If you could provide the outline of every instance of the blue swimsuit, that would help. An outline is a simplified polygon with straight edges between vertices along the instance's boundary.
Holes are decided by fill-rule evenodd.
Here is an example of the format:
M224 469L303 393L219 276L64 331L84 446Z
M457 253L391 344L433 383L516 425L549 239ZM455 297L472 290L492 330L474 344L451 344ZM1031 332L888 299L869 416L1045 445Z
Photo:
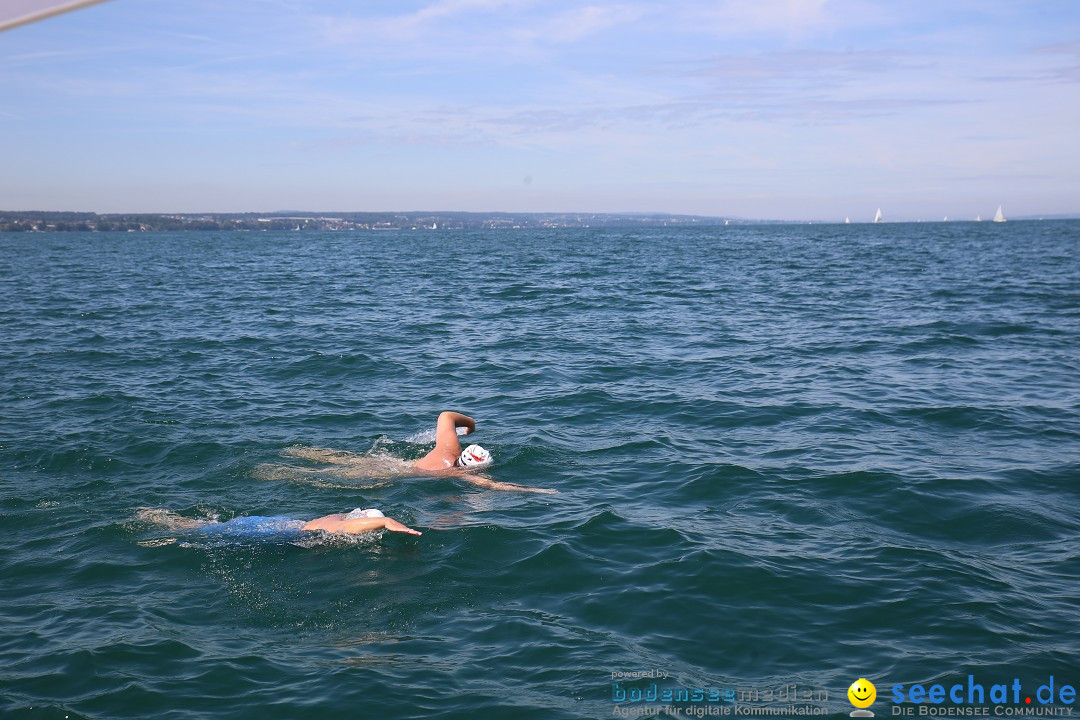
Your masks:
M226 522L211 524L198 529L196 533L220 537L249 538L264 538L279 537L283 539L299 535L305 522L284 516L246 516L235 518Z

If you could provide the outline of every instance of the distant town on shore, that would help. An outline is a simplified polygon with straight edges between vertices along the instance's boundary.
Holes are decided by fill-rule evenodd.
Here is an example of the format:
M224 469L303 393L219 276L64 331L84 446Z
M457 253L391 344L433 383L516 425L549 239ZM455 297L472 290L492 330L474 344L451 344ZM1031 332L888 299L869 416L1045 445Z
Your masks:
M151 232L174 231L344 231L435 230L511 229L520 228L579 228L656 227L830 223L826 220L772 220L655 213L567 213L397 212L347 212L325 213L289 211L268 213L179 213L172 214L68 212L54 211L0 211L0 232ZM1016 219L1077 219L1077 214L1015 218Z
M107 231L259 231L263 230L286 231L358 231L472 229L551 228L670 226L707 226L750 221L701 216L653 214L415 212L349 212L327 213L296 212L251 213L143 214L101 214L89 212L0 211L0 232Z

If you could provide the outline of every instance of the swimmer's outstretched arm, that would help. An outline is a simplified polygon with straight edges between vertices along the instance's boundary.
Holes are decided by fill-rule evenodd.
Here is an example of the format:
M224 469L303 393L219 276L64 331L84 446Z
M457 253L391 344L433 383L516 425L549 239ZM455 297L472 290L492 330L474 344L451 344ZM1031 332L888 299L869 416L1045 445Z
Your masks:
M401 532L418 536L423 535L420 531L410 528L399 522L391 518L381 518L384 522L382 527L393 532Z
M301 530L321 530L326 532L356 534L383 529L395 532L401 532L418 536L423 534L389 517L345 519L345 514L340 513L322 517L308 522L302 526Z
M468 482L478 486L496 490L524 492L530 492L544 494L558 494L557 490L552 489L528 487L515 484L495 481L473 474L464 473L459 476Z

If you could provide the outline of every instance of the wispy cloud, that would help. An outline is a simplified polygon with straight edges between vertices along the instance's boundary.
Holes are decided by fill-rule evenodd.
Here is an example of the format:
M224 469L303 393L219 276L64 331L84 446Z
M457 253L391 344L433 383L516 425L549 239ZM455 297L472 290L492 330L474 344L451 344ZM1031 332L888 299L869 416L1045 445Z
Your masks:
M816 37L834 37L852 32L901 22L902 11L890 3L879 3L868 0L757 0L750 2L739 0L709 0L705 2L688 2L673 4L670 12L683 32L704 34L743 41L749 38L772 37L788 43L804 42Z
M128 44L106 47L83 47L75 49L60 49L15 53L8 55L0 55L0 67L13 68L25 67L39 69L47 67L61 67L111 57L119 57L131 51L136 45Z
M703 24L706 29L723 34L738 33L779 32L800 34L826 27L829 16L827 12L828 0L757 0L753 2L744 2L740 0L722 0L689 8L687 14Z
M489 15L526 7L532 4L537 0L439 0L414 11L394 15L364 16L315 14L312 18L313 23L327 41L334 43L346 43L374 41L412 42L420 40L439 31L440 24L471 15Z
M350 47L354 53L362 54L364 50L377 47L398 56L410 54L426 57L433 52L445 53L452 49L448 60L458 60L462 54L469 56L471 50L490 56L497 53L505 57L518 57L549 45L577 43L619 26L630 26L644 18L661 11L647 4L590 4L570 3L570 7L540 3L536 0L443 0L409 13L382 16L316 15L311 18L311 24L326 42L338 47Z
M1061 58L1067 59L1065 64L1057 63L1048 68L1043 77L1049 81L1073 84L1080 83L1080 41L1070 41L1072 42L1059 43L1038 47L1033 50L1032 54L1038 57L1052 58L1056 59Z
M539 23L538 27L517 31L514 37L534 41L562 43L576 42L619 25L634 23L651 13L650 9L644 6L626 5L612 5L604 6L590 5L565 11Z

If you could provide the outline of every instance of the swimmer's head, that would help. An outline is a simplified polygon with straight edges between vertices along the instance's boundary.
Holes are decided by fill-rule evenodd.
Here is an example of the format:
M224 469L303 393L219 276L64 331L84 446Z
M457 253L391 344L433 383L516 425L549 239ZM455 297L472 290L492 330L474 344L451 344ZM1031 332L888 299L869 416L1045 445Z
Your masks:
M376 509L365 509L357 508L346 514L344 518L345 520L349 520L365 518L372 518L385 517L382 512Z
M478 445L473 444L467 447L461 454L458 459L457 464L460 467L472 470L479 470L487 468L493 464L493 460L489 452Z

